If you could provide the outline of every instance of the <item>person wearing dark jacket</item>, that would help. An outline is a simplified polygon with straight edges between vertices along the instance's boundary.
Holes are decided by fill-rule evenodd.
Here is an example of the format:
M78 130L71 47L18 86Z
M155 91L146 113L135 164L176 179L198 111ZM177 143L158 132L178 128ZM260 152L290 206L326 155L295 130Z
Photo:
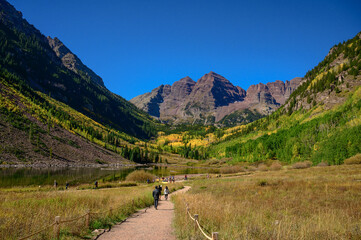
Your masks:
M159 193L159 200L161 200L162 190L162 185L159 185L158 189Z
M157 209L159 197L159 190L157 186L156 185L155 189L152 194L154 199L154 204L156 211Z

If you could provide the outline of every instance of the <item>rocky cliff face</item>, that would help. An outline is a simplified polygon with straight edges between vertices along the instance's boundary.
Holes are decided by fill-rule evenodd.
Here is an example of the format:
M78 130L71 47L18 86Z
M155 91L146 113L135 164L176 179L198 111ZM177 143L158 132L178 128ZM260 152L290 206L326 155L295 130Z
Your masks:
M164 102L164 98L169 94L171 89L170 85L162 85L154 89L149 93L144 94L136 97L132 99L132 103L136 105L139 108L147 112L152 116L156 117L160 117L160 104Z
M61 60L64 66L70 70L78 74L85 74L85 76L89 78L94 82L104 87L104 83L101 77L100 77L85 65L82 62L78 57L74 54L57 38L52 39L49 35L47 39L50 46Z
M187 76L187 77L183 78L178 81L177 81L171 86L170 91L167 95L164 95L163 103L160 106L160 112L162 116L162 119L170 119L174 120L177 117L181 117L182 115L182 110L184 106L185 101L189 96L192 92L196 83L196 82L191 79L191 78Z
M252 85L247 91L238 86L234 86L231 82L222 76L214 72L210 72L202 77L196 82L187 76L171 85L163 85L149 92L129 100L139 108L164 121L171 121L177 123L193 123L195 122L207 124L221 121L224 117L237 111L248 109L258 114L263 115L269 114L285 103L291 93L295 90L302 80L302 78L297 78L284 82L278 80L272 83Z

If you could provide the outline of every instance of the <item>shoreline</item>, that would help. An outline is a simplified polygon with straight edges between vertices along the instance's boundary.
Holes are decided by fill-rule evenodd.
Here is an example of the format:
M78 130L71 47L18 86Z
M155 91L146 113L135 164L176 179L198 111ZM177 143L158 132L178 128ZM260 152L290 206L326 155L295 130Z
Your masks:
M218 169L214 167L196 166L177 165L167 164L149 163L143 164L138 163L130 164L118 163L102 164L89 164L85 163L81 164L68 164L70 163L62 164L56 163L52 164L38 163L33 163L31 164L8 164L0 165L0 169L21 168L47 169L48 168L108 168L113 167L117 168L130 167L151 167L155 166L160 167L186 168L195 169Z

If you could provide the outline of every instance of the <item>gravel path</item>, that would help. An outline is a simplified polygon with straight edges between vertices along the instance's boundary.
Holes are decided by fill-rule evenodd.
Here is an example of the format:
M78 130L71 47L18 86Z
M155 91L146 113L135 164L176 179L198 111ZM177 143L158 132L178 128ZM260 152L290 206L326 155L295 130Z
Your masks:
M144 209L137 212L130 217L124 222L122 224L113 226L111 230L101 235L98 239L101 240L169 240L175 240L176 238L174 234L171 226L174 215L174 204L169 200L171 199L165 200L163 195L161 199L163 200L159 201L158 210L155 210L154 206L148 209L144 210ZM190 187L186 185L184 188L173 193L169 195L171 196L177 194L186 192Z

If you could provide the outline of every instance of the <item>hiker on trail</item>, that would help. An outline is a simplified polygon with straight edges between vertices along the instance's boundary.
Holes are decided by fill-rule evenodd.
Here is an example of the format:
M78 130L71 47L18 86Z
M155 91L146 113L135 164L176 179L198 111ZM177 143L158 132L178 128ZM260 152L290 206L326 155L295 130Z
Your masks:
M69 184L70 183L66 182L66 191L69 187Z
M166 201L168 198L169 190L167 185L164 191L165 199Z
M154 189L152 194L154 199L154 204L156 211L157 209L159 197L159 191L158 186L155 186L155 191Z
M97 190L98 186L98 181L95 181L95 187Z
M187 176L186 174L184 180L187 180Z
M176 177L172 176L173 183L175 183L175 178Z
M150 182L150 180L148 178L147 181L148 185Z
M57 188L58 184L56 180L54 180L54 187Z
M162 185L159 185L159 200L161 200L162 189Z

